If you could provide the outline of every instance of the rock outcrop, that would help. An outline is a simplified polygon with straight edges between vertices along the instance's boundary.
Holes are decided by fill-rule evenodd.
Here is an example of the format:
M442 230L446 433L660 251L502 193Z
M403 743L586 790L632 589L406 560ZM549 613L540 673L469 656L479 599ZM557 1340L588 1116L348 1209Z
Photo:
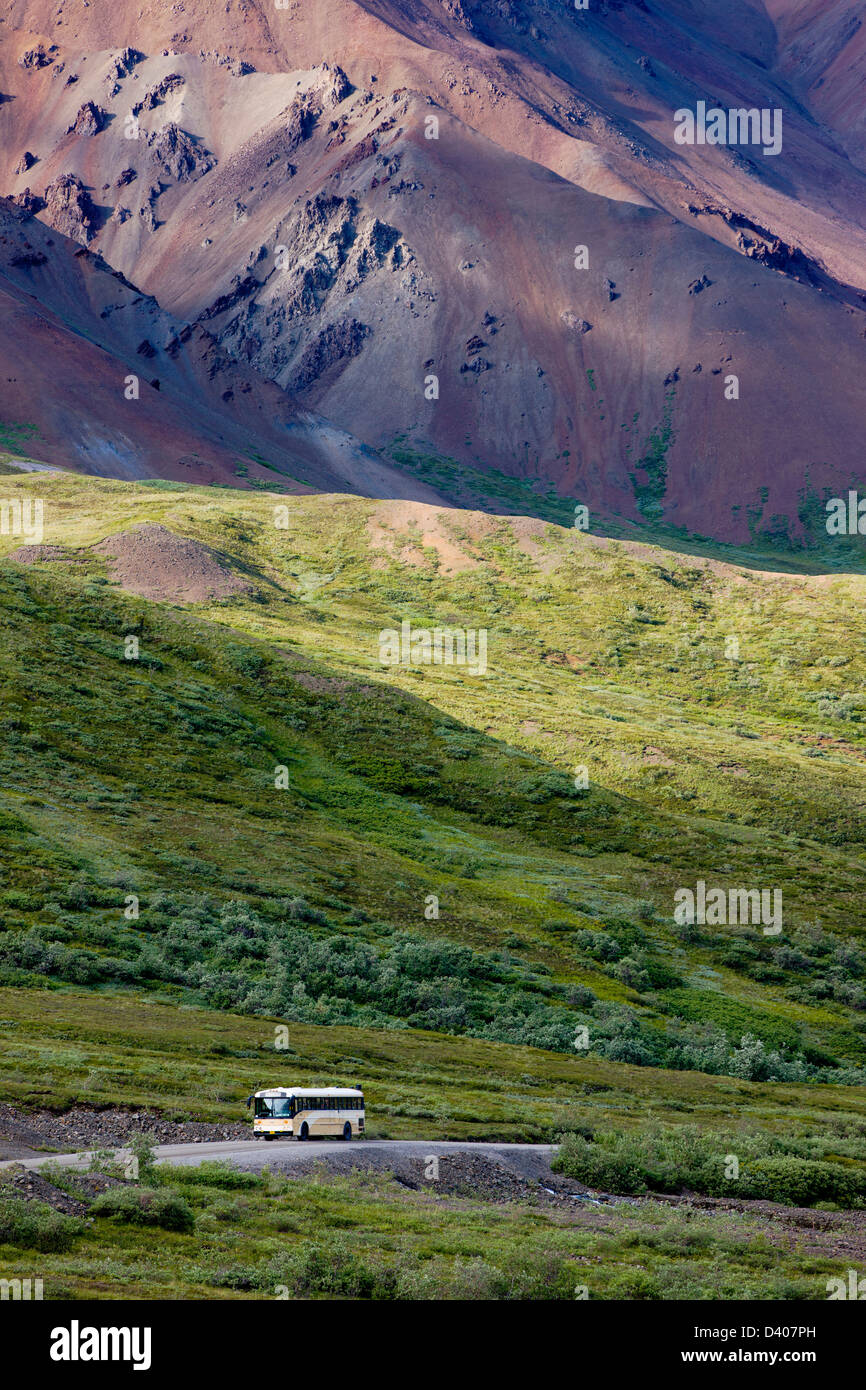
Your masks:
M79 109L74 122L67 129L67 134L73 134L81 136L93 136L99 133L104 127L106 120L106 112L92 101L86 101Z
M176 182L190 182L203 176L216 166L215 157L190 135L172 122L146 138L155 168L168 178Z
M44 198L45 219L58 231L85 246L89 245L97 230L98 214L87 189L78 176L67 173L59 176L46 187Z
M25 51L18 59L19 66L27 70L37 70L48 66L55 62L56 46L52 45L48 49L41 43Z

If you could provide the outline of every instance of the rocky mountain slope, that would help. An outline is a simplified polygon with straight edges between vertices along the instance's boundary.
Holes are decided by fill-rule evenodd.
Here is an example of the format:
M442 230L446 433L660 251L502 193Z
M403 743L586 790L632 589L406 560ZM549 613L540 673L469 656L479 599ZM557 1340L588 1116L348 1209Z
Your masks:
M331 487L385 497L435 498L430 487L403 477L348 434L301 407L270 381L242 368L205 327L190 325L164 311L95 253L42 225L27 207L0 198L0 382L2 386L1 449L106 476L134 478L154 475L206 484L246 481L250 486L294 492Z
M770 0L736 0L722 11L703 0L605 0L581 12L563 0L482 4L469 0L344 0L275 6L262 0L101 7L15 0L0 7L1 191L119 272L168 318L148 340L160 358L152 373L187 398L190 367L177 374L168 349L187 324L203 355L241 371L249 391L230 384L200 397L208 424L185 423L200 439L177 448L168 406L152 401L165 443L157 449L143 432L133 470L181 478L177 459L200 454L199 481L237 471L212 440L214 411L267 441L253 447L304 484L433 498L412 476L383 471L395 448L542 482L587 505L596 521L616 516L738 542L762 533L794 540L813 529L825 496L840 495L862 475L860 425L866 412L866 173L861 94L864 45L855 8ZM782 149L676 144L674 112L698 103L782 111ZM51 400L3 405L3 419L33 420L58 449L69 384ZM93 436L119 428L106 401L88 407ZM142 340L131 335L114 349L128 364ZM109 442L97 471L134 471L113 460ZM96 469L97 446L77 452L78 465Z

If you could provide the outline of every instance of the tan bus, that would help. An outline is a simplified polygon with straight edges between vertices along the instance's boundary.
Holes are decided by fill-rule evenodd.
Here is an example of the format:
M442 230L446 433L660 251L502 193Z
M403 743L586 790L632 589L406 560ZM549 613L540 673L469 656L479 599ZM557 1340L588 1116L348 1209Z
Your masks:
M352 1088L314 1088L276 1087L258 1091L248 1098L247 1106L254 1105L253 1124L253 1137L267 1140L295 1137L299 1140L331 1136L349 1140L364 1134L365 1119L364 1098L361 1090Z

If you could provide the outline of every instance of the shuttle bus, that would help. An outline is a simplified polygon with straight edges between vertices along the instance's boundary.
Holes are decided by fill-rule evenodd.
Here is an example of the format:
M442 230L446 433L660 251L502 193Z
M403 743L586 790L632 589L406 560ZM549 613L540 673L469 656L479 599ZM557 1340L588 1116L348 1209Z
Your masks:
M294 1137L299 1140L331 1136L348 1140L364 1135L365 1115L363 1091L353 1088L303 1088L288 1086L259 1090L246 1099L248 1108L253 1105L253 1137L269 1140Z

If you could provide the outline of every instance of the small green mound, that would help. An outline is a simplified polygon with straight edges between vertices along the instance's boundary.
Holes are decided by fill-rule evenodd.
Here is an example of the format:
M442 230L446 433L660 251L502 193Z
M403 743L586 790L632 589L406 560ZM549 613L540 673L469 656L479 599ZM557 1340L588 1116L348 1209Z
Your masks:
M171 1174L171 1180L174 1184L209 1187L227 1191L245 1190L263 1187L263 1178L257 1174L246 1172L219 1161L205 1161L195 1167L175 1167Z

